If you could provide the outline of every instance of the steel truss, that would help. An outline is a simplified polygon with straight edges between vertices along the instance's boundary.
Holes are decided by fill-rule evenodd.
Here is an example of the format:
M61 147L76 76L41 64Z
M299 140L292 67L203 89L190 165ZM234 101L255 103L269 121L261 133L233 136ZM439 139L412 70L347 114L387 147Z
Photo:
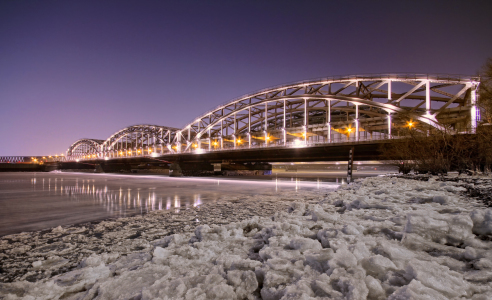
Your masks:
M479 112L476 107L477 98L476 93L480 78L445 75L388 74L384 75L352 76L329 78L299 82L267 89L244 96L219 106L194 120L182 129L151 125L137 125L120 130L98 145L99 157L108 157L193 152L275 146L307 146L315 144L389 138L409 122L422 122L438 128L442 124L448 124L458 132L469 130L474 131L479 120ZM75 148L79 140L69 148L69 157ZM94 142L88 142L85 149L92 151L89 144Z

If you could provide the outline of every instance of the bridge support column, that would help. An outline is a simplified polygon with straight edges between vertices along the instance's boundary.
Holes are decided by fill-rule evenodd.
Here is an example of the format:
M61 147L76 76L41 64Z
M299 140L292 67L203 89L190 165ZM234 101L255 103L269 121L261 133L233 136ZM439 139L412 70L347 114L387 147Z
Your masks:
M355 140L358 141L359 141L359 121L357 118L355 121Z
M328 143L331 143L331 124L329 121L327 124L327 137Z
M327 100L326 104L327 104L326 116L327 126L327 139L330 144L331 140L331 100Z
M391 114L388 114L388 137L391 138L391 134L392 124Z
M426 83L426 114L429 115L430 115L431 104L430 93L430 83L428 80Z
M355 123L356 127L355 132L355 140L358 141L359 141L359 107L360 106L356 105L356 116Z
M471 131L472 133L476 133L477 123L480 119L479 115L479 111L476 106L477 100L476 87L473 87L471 91L471 106L472 104L471 111L471 125L470 123Z
M348 169L347 170L347 181L348 183L352 182L352 173L353 169L354 155L354 147L352 147L349 151Z

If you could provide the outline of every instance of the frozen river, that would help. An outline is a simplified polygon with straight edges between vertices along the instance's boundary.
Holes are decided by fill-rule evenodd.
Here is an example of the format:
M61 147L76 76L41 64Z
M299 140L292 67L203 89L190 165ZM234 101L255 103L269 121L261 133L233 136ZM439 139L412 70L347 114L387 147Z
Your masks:
M171 178L166 176L101 174L69 173L0 173L0 236L25 231L41 230L57 226L94 221L114 217L121 217L144 213L154 210L161 210L175 208L182 209L217 200L222 197L259 194L270 194L287 190L314 189L328 185L337 185L345 179L333 177L327 179L312 175L302 179L289 177L284 174L281 178L267 177L263 179L221 178Z

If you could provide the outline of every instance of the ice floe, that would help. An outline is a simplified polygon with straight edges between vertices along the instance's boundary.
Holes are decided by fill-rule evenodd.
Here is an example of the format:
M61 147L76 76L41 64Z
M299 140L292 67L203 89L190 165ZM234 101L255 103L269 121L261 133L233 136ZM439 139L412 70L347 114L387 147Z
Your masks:
M141 226L137 245L128 244L126 248L103 244L104 252L93 251L78 262L76 266L59 274L29 281L24 277L0 285L0 298L13 299L316 299L492 299L492 210L478 201L463 194L465 190L459 182L421 181L390 177L373 177L342 186L334 192L323 190L245 200L250 205L256 201L264 201L272 208L269 215L239 218L223 224L210 222L198 224L190 219L196 212L180 216L187 228L175 233L159 223L160 217L153 217L153 225ZM23 244L20 237L10 237L8 243L2 242L5 257L39 252L40 248L51 255L42 260L36 259L29 262L28 272L42 272L61 268L68 262L63 259L64 251L74 251L83 240L80 232L67 233L67 229L55 228L48 235L66 235L48 245ZM104 222L96 226L103 236L113 231L121 220L116 220L109 226ZM225 205L234 214L234 205L241 207L240 201Z

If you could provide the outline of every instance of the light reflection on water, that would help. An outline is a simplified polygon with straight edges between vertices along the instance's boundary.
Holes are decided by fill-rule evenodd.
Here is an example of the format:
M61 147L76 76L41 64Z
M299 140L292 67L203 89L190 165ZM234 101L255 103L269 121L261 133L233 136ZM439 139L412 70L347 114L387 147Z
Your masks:
M265 180L210 178L172 178L160 176L141 176L106 174L61 173L0 173L0 231L0 235L24 231L45 229L56 226L94 221L112 217L122 217L162 210L173 210L177 211L216 201L221 198L227 198L260 195L273 195L280 192L337 187L334 179L329 182L322 180L305 180L298 178L269 178Z
M200 193L193 193L190 200L190 196L184 196L183 202L179 194L171 196L157 196L155 187L143 189L141 188L133 189L121 186L117 189L108 188L107 184L99 186L95 179L82 179L80 183L77 178L74 183L59 183L56 177L53 183L50 178L45 185L45 178L40 185L35 178L31 178L31 184L33 191L48 192L48 196L61 196L67 200L73 202L87 201L88 195L93 204L99 204L105 210L112 215L125 216L132 212L147 213L151 211L176 208L175 209L186 208L190 206L196 207L202 204L202 197Z
M49 196L60 196L69 201L75 202L91 200L93 204L98 204L108 213L112 216L125 216L137 213L141 214L156 210L185 209L191 206L196 207L207 201L214 201L226 194L231 194L227 186L221 185L221 180L203 178L199 179L195 178L167 179L179 181L177 186L162 188L158 186L153 186L144 188L138 187L128 187L128 181L123 185L101 184L101 180L108 182L103 178L64 178L48 178L38 182L36 177L31 178L31 184L34 191L47 192ZM313 188L320 189L325 183L318 178L314 181L303 181L299 178L290 178L290 185L287 179L274 178L274 192L291 188L298 192L301 188ZM212 191L205 191L206 195L202 196L199 185L194 190L174 191L180 184L187 181L198 181L205 186L216 181L217 185ZM222 180L223 183L241 185L248 184L254 186L260 184L272 185L272 181L266 181ZM234 195L253 194L250 187L242 193L239 189ZM32 176L46 176L45 173ZM154 177L150 181L156 184ZM340 179L340 183L344 183L345 179ZM258 187L254 187L253 191L257 191ZM335 178L337 184L340 178ZM143 180L137 176L136 180ZM268 187L263 191L269 191Z
M142 214L157 210L161 210L180 209L187 208L191 206L196 207L203 204L202 195L198 192L193 193L185 192L181 192L183 195L176 194L172 195L163 195L162 191L156 187L140 188L131 188L120 185L117 187L106 184L102 185L98 178L86 179L76 178L72 180L68 179L64 183L63 178L42 178L39 183L36 177L30 179L32 190L40 193L44 192L48 192L48 196L60 196L64 199L71 202L78 202L91 200L93 204L99 205L108 213L112 216L117 216L121 217L138 213ZM275 178L274 181L275 192L279 192L281 186L286 186L288 182ZM298 178L291 178L295 192L302 188L302 181ZM205 197L205 201L214 201L220 198L221 194L216 194L212 196ZM304 182L304 186L313 188L313 181ZM317 178L315 186L319 190L321 181ZM220 180L213 179L221 190L227 187L220 188ZM243 182L237 181L225 181L228 183L235 183L240 184ZM34 174L33 176L46 176L46 174ZM262 181L258 183L265 183L269 184L272 182L266 181ZM192 179L204 181L205 179ZM251 180L247 182L255 184ZM248 195L252 192L248 190Z

